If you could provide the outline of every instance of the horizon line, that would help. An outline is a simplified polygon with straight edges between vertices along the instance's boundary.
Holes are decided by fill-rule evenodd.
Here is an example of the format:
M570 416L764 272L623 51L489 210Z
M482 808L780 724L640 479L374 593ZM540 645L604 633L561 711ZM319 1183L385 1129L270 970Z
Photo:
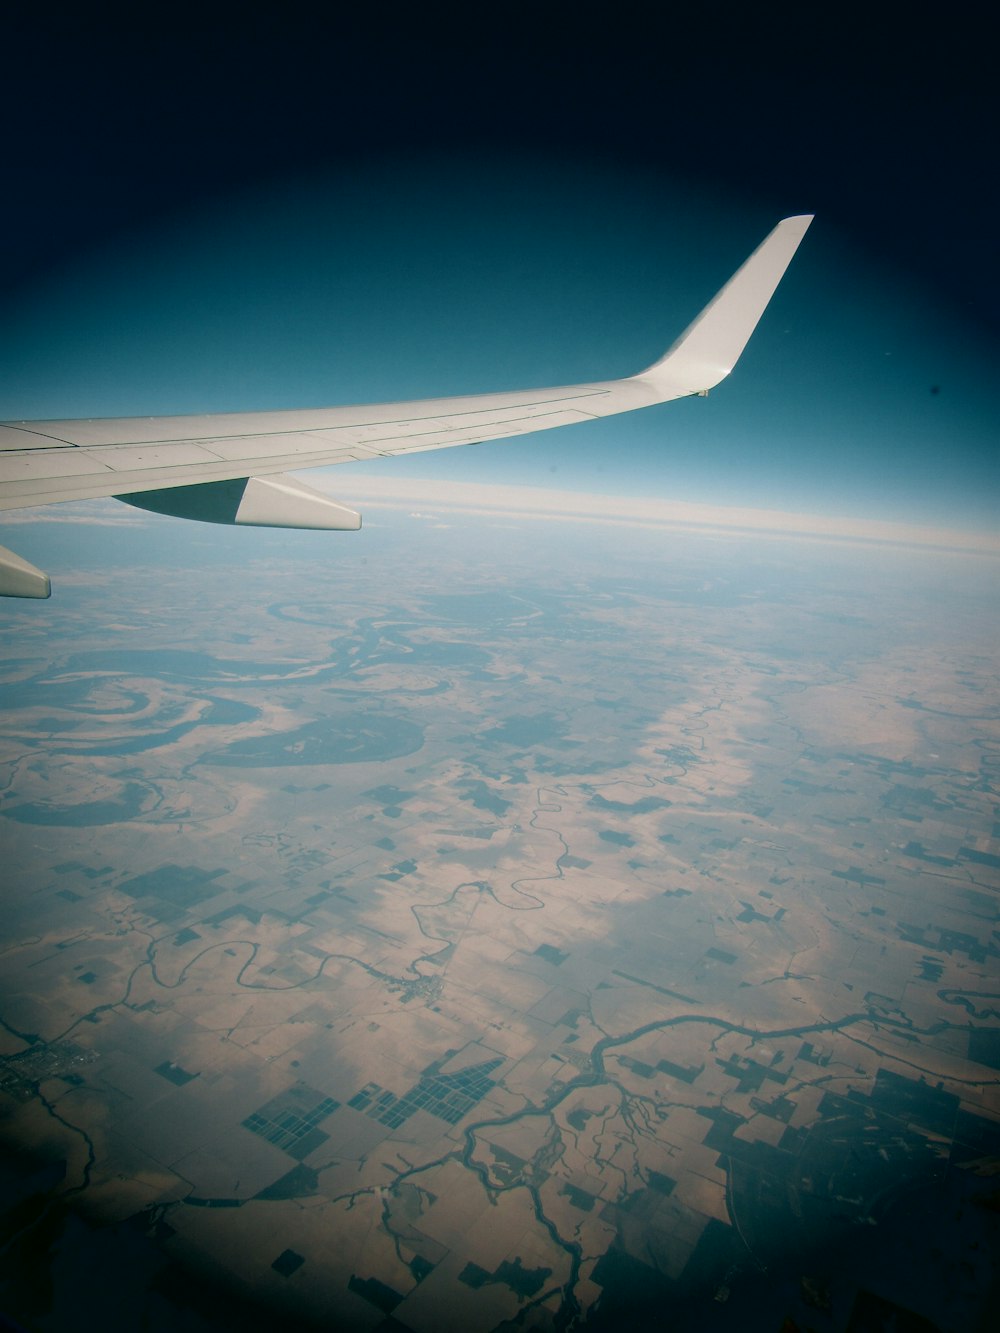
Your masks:
M605 496L585 492L498 483L407 479L363 473L343 478L344 486L328 470L310 475L310 484L335 494L346 504L355 496L377 509L412 509L415 503L432 510L633 526L833 542L903 546L984 555L1000 555L1000 534L895 521L806 514L765 508L726 506L647 497Z

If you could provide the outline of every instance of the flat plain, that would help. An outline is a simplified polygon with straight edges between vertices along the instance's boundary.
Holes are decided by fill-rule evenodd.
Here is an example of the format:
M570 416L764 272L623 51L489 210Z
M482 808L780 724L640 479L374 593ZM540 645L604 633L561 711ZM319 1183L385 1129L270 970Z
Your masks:
M246 578L220 565L212 599L197 595L206 571L181 567L155 602L158 570L75 590L61 609L13 608L4 677L2 826L7 885L0 959L2 1135L29 1166L11 1179L19 1207L57 1199L76 1240L49 1251L50 1287L41 1295L16 1241L1 1275L12 1314L54 1328L82 1280L71 1267L117 1272L128 1229L136 1311L210 1325L214 1300L336 1329L451 1330L779 1326L783 1318L854 1329L884 1305L957 1329L980 1317L996 1277L995 1174L1000 1137L999 820L1000 710L996 681L995 562L968 556L772 540L462 524L411 546L415 519L374 550L313 571L260 560ZM947 1204L957 1219L948 1234L920 1223Z

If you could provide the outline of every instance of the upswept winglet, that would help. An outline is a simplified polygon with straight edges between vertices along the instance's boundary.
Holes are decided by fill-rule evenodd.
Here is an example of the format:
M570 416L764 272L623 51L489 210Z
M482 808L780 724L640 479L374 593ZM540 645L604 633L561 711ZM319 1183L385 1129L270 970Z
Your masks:
M680 392L703 393L717 385L732 371L813 219L813 215L788 217L779 223L661 358L634 378L667 391L672 398Z

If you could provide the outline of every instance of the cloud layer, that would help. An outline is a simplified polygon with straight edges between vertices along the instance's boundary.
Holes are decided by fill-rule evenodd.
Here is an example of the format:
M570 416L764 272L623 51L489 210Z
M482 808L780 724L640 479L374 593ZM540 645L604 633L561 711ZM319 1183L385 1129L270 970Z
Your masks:
M419 505L421 518L436 519L455 513L622 525L652 528L662 527L824 541L885 544L924 547L1000 555L1000 536L992 533L962 531L870 519L822 516L763 509L728 507L658 499L609 496L530 487L365 475L338 478L328 472L311 476L310 484L375 508L403 509L411 513Z

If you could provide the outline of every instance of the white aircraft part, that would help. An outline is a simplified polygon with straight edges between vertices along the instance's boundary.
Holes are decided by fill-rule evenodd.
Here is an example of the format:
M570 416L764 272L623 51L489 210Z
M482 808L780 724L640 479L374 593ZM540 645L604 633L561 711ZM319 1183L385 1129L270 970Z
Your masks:
M345 531L355 531L361 528L360 514L316 490L292 478L280 475L266 478L249 477L235 520L237 525Z
M784 220L739 269L660 360L637 378L668 386L699 384L703 393L715 386L732 371L779 283L813 216L800 216Z
M168 488L115 497L135 507L163 514L200 521L231 525L341 531L359 530L362 520L358 513L296 479L279 474L264 478L254 477Z
M120 497L253 479L239 495L243 517L210 520L283 526L358 527L361 520L347 509L344 522L305 523L302 515L318 511L285 477L270 491L262 485L262 475L502 439L621 413L691 395L704 394L730 373L809 225L811 216L785 218L770 234L663 357L640 374L613 381L380 405L212 415L46 421L0 422L0 510L106 496ZM214 498L178 497L186 517L218 507L222 487ZM183 512L163 502L161 512ZM157 508L157 504L136 499L140 507Z
M49 598L51 591L50 580L46 574L21 557L5 548L0 547L0 595L33 598Z

